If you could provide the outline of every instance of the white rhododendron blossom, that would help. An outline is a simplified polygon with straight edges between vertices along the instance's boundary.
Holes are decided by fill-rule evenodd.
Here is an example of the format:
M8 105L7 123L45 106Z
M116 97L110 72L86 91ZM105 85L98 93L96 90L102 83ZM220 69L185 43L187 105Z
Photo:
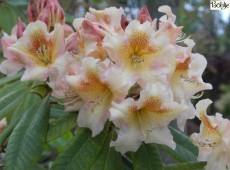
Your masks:
M117 150L123 153L129 151L136 151L139 147L142 141L146 143L152 143L165 144L174 149L176 146L173 140L173 138L167 126L169 122L173 120L182 112L188 108L185 105L174 102L173 98L172 91L166 87L162 84L158 83L149 83L140 93L140 98L136 101L132 98L126 98L123 102L119 103L113 103L110 110L111 114L111 119L116 126L120 128L118 135L118 139L110 145L115 146L116 150Z
M57 0L40 0L36 1L31 0L27 12L28 26L19 20L17 25L13 29L11 35L4 34L1 40L5 59L0 65L0 71L10 77L19 71L23 72L21 80L36 80L45 81L52 90L52 99L65 106L65 112L78 111L77 126L91 129L93 137L99 134L104 128L106 122L111 120L110 126L118 132L117 139L112 140L110 145L120 152L136 151L142 143L150 143L163 144L175 149L176 145L168 126L171 121L177 120L179 129L184 130L186 121L195 117L195 109L191 101L201 91L213 88L210 84L203 82L202 75L207 63L205 57L198 53L194 54L191 50L195 44L193 40L183 36L182 27L175 24L176 17L169 6L161 6L158 11L165 14L161 17L152 19L146 6L142 8L136 19L131 20L127 18L122 8L109 7L103 10L98 10L90 8L88 13L82 18L76 18L73 22L73 28L65 23L64 12ZM218 139L215 139L209 148L213 149L210 160L215 157L229 161L229 150L225 130L226 121L217 114L215 124L222 122L218 127ZM192 135L203 142L201 135ZM203 124L204 128L209 119L205 119ZM202 120L204 116L197 115ZM220 144L226 147L216 147ZM208 166L215 163L211 162Z
M224 119L220 113L216 113L216 115L214 116L208 116L206 113L207 108L212 102L212 101L208 99L204 99L204 100L199 101L196 106L197 111L196 113L197 117L201 120L200 133L198 134L196 133L192 134L191 138L194 142L199 148L198 162L199 161L207 161L207 164L205 168L207 170L218 170L216 169L226 170L230 169L230 122L228 119Z

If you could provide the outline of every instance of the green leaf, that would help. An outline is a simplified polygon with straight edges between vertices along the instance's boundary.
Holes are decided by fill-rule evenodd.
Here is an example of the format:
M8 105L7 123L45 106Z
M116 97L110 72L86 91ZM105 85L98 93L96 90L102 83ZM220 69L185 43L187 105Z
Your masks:
M0 145L3 145L4 143L7 139L19 121L22 115L31 107L28 107L34 105L32 104L38 101L37 96L33 94L27 94L27 96L25 96L25 100L22 100L20 104L20 101L19 103L15 109L13 113L13 115L10 121L5 129L0 134Z
M0 86L2 86L6 84L14 81L18 79L22 76L22 72L17 73L16 75L7 77L4 77L0 79Z
M64 134L69 131L77 125L76 122L77 118L77 114L75 113L66 113L66 115L54 121L49 124L49 129L48 129L46 141L50 141L57 138L58 137L62 136Z
M161 159L160 154L157 148L154 144L142 144L138 151L132 154L133 156L134 166L134 170L163 170L163 164Z
M98 135L97 136L92 138L92 135L89 129L85 129L79 128L76 135L73 138L70 143L67 147L65 151L62 152L57 158L53 165L52 170L64 170L62 169L69 170L77 169L80 170L87 170L91 168L99 157L100 153L102 149L105 144L109 128L109 124L107 124L102 132ZM101 167L97 167L101 170L103 168Z
M25 97L27 93L27 92L22 93L22 91L18 91L20 92L14 93L14 95L12 95L4 100L5 101L0 103L0 108L3 108L0 111L0 119L1 119L7 116L12 113L15 109L15 108ZM17 96L18 95L20 96Z
M176 149L174 150L170 148L169 147L164 145L160 145L163 150L168 153L174 158L180 162L184 162L195 161L197 160L198 153L198 149L192 142L189 137L188 137L182 133L175 129L170 127L171 132L173 136L173 138L176 143Z
M122 158L120 153L115 151L114 147L110 147L110 143L111 141L114 137L115 136L114 131L111 131L107 136L106 140L101 151L96 160L90 169L91 170L119 170L123 169L123 167Z
M18 16L17 14L12 7L12 6L4 2L1 2L0 5L0 31L2 28L4 32L10 33L12 28L17 22L17 16Z
M204 166L206 165L206 162L187 162L189 163L184 163L174 164L168 165L164 167L164 170L204 170Z
M9 139L6 152L6 163L5 170L19 170L32 169L32 168L41 155L46 136L48 124L49 116L49 97L47 97L40 102L29 109L22 117L16 127L13 131Z
M6 85L3 87L1 87L0 92L0 97L2 97L8 94L14 92L12 91L17 91L23 89L25 89L31 85L31 82L23 82L17 81Z

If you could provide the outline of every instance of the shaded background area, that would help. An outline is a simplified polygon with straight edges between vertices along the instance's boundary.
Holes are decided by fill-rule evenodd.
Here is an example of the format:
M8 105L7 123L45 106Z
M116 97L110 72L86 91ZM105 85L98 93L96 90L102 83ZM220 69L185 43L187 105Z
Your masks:
M207 58L208 64L203 76L204 81L213 84L213 90L205 92L202 98L210 98L214 103L210 108L209 113L213 114L216 112L221 112L226 117L230 118L230 41L230 19L225 13L218 11L211 11L209 7L209 0L64 0L59 0L60 4L66 12L66 20L70 25L75 17L83 17L90 7L98 9L103 9L110 6L123 7L125 11L130 18L135 18L138 12L143 5L147 6L152 17L153 18L157 18L162 15L157 10L160 5L170 5L177 17L177 25L184 26L183 32L188 36L190 35L193 40L197 43L193 51L195 53L197 52L202 54ZM17 18L20 17L26 23L25 15L28 3L28 0L0 0L0 33L2 36L3 32L10 33L12 28L17 22ZM63 150L65 145L69 138L68 134L46 146L46 152L42 154L44 159L40 162L45 162ZM188 122L187 133L189 134L193 131L198 131L199 120L194 120ZM0 55L2 56L2 52L0 48ZM3 59L1 56L0 58L0 63ZM4 75L0 75L1 78ZM197 99L194 103L198 101Z

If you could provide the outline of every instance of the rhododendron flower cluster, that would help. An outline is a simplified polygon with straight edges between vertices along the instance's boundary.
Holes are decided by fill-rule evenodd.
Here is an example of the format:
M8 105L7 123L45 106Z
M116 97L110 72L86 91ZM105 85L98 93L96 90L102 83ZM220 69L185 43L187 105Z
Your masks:
M161 6L158 11L163 13L163 17L152 19L146 7L141 9L136 19L131 20L127 18L122 8L109 7L103 10L97 10L90 8L84 18L76 18L73 22L73 28L65 23L64 13L57 0L31 0L27 12L28 26L19 19L17 26L13 28L11 35L4 34L1 40L5 59L0 66L0 72L10 76L23 69L22 81L29 80L37 80L46 81L52 90L52 96L63 101L66 112L73 111L79 111L77 122L78 127L86 127L91 129L93 137L99 134L103 129L106 121L111 121L117 129L118 134L116 141L111 141L111 145L119 152L136 151L142 142L149 143L166 144L174 150L176 146L167 124L176 119L179 128L183 131L187 119L192 119L196 116L200 118L202 122L200 135L194 134L193 139L200 147L201 152L199 156L199 160L206 160L210 154L208 166L220 167L216 164L212 164L212 159L224 157L229 167L230 150L228 145L227 128L230 124L218 114L214 117L209 117L204 113L207 101L202 101L197 104L198 114L190 100L199 92L212 88L211 84L203 82L202 74L207 64L205 57L200 54L191 52L195 44L192 39L183 36L182 27L175 24L176 18L169 6Z

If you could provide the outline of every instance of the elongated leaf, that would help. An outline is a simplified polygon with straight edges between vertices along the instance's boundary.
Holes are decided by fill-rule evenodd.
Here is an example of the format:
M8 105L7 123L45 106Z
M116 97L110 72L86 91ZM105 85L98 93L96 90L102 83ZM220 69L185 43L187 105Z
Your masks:
M0 98L10 93L11 92L16 91L27 88L27 87L31 85L31 82L25 82L15 81L15 82L8 84L0 88Z
M34 165L39 158L41 154L45 140L48 125L49 115L49 110L48 97L40 102L29 109L23 116L14 130L11 135L7 146L6 157L6 163L5 170L31 170Z
M18 104L13 113L13 115L10 122L8 122L8 124L6 128L0 134L0 145L3 145L6 140L9 136L17 124L24 112L25 113L28 109L29 111L30 106L33 106L33 102L34 103L38 101L39 101L36 95L34 94L27 94L27 96L25 96L25 100L23 100L20 102L19 103L21 104Z
M1 106L4 103L6 103L6 105L3 105L2 108L0 111L0 119L4 118L5 117L9 114L10 114L14 111L16 106L24 99L27 93L25 92L21 94L21 91L17 92L19 93L16 93L12 96L11 96L6 100L2 103L0 104ZM14 98L18 95L19 95L15 100ZM12 100L12 101L10 100L11 98Z
M188 163L183 163L168 165L164 167L164 170L204 170L204 166L206 165L206 162L190 162Z
M164 151L168 153L174 158L180 162L184 162L195 161L197 160L198 153L198 149L192 142L189 137L188 137L182 133L175 129L170 127L171 132L173 136L174 141L176 142L176 149L174 150L164 145L161 145L161 147Z
M157 148L154 144L142 144L141 146L136 153L133 153L134 169L135 170L155 170L163 170L163 164L161 159L160 154Z
M87 170L91 168L98 157L105 143L109 127L108 123L101 134L93 138L92 137L90 130L86 129L79 129L77 133L71 141L66 150L61 153L57 158L53 165L52 170L71 170L75 169L82 170Z
M48 129L46 141L50 141L58 137L59 137L69 131L76 126L76 124L77 114L75 113L69 113L64 116L56 120L49 124L49 129Z
M115 132L113 131L111 131L107 136L107 137L102 149L93 165L91 166L90 170L122 170L123 168L122 158L120 153L115 151L116 150L112 147L110 147L110 142L113 138Z
M22 76L22 72L17 73L16 75L8 77L1 78L0 81L0 86L2 86L6 84L14 81L18 79Z

